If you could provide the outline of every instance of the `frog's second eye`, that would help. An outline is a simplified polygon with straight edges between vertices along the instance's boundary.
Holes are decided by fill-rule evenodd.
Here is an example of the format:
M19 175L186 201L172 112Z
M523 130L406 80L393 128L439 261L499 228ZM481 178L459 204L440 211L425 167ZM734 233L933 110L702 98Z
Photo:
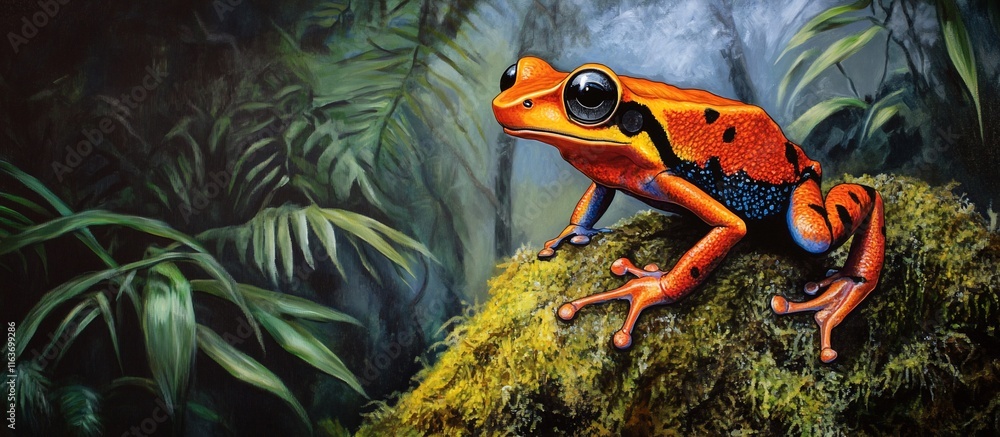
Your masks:
M597 70L584 70L577 73L569 80L564 92L564 100L568 115L576 121L582 124L597 124L607 120L617 106L618 98L618 91L615 82L604 72Z
M505 71L501 77L500 82L500 88L501 92L506 90L512 87L516 81L517 65L516 63L508 67Z

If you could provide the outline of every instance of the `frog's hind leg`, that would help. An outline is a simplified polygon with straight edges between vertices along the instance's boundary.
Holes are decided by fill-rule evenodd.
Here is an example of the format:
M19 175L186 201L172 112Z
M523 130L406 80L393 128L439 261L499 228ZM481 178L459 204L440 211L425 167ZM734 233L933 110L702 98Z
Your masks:
M816 311L815 319L820 328L821 340L821 350L820 357L823 362L832 362L838 355L831 345L831 332L877 285L884 258L885 234L882 197L873 188L854 184L840 184L831 189L824 201L817 181L811 178L798 187L793 193L788 215L788 225L793 238L799 246L812 253L823 254L837 248L855 234L845 267L822 280L805 284L805 293L812 294L825 290L817 297L807 302L790 302L780 296L773 296L771 303L772 308L778 315L804 311Z

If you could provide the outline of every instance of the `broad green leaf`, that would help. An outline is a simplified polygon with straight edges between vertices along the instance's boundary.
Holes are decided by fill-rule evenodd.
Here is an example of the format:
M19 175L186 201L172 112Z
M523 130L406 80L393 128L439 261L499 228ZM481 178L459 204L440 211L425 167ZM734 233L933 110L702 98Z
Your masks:
M346 277L346 272L339 261L338 254L338 245L335 231L331 223L318 213L318 207L312 206L305 210L305 215L310 225L324 249L328 257L342 277Z
M16 229L24 227L26 225L30 225L34 223L31 220L19 212L1 205L0 206L0 215L4 215L12 218L21 223L19 225L15 222L10 222L15 226L12 226Z
M873 39L883 28L873 26L865 30L845 37L833 43L811 64L794 90L791 97L793 100L799 93L803 89L829 67L841 62L852 56L859 51Z
M290 216L292 228L305 261L310 268L315 268L315 265L309 243L308 225L305 211L300 210L298 211L294 211Z
M151 267L144 291L144 301L141 325L149 366L169 413L174 415L178 406L182 406L185 400L191 370L193 366L196 343L195 317L190 283L173 263L165 262Z
M102 292L98 292L94 294L93 299L96 303L98 308L104 319L109 332L116 358L119 365L119 369L124 369L124 366L122 362L115 321L112 313L109 298Z
M68 312L61 323L53 333L49 341L43 350L41 356L47 358L54 358L52 365L58 363L83 330L86 329L99 313L99 311L89 299L81 302Z
M253 159L254 154L276 140L270 136L259 140L250 145L238 158L233 167L233 173L234 177L230 180L229 193L234 190L237 179L235 176L240 174L244 166ZM251 175L243 179L248 180L252 179ZM269 158L274 158L274 155Z
M798 54L799 55L788 69L778 86L778 102L785 102L785 94L788 90L788 86L792 84L792 79L800 75L805 67L806 60L816 56L820 49L810 49Z
M150 267L162 262L189 258L190 254L167 252L135 262L97 272L82 275L61 284L43 295L25 317L18 332L22 339L18 341L15 354L20 357L40 325L55 308L87 291L96 284L122 274Z
M198 416L199 417L212 423L218 423L223 420L222 416L217 412L211 408L200 403L189 401L186 406L187 411Z
M842 110L853 108L862 109L868 109L868 104L856 98L842 97L838 97L821 102L809 109L791 124L787 128L789 137L800 141L804 140L815 127L832 115Z
M320 322L342 322L349 323L359 326L363 326L360 321L349 315L317 303L295 296L262 289L246 284L238 284L240 291L247 299L248 304L256 310L265 311L278 315ZM222 293L221 284L213 280L194 280L190 282L194 290L218 296Z
M231 118L227 116L222 116L215 121L209 135L209 152L214 155L218 149L218 145L223 141L232 122Z
M276 92L273 97L274 101L279 101L284 98L289 96L296 92L303 90L303 87L300 85L290 85L284 87Z
M275 242L278 246L278 255L281 260L286 281L291 282L294 272L294 258L291 233L289 227L289 222L294 216L296 212L292 211L289 215L281 217L277 220L277 230L275 236ZM301 249L307 252L309 247L306 246Z
M62 216L70 216L74 212L57 196L36 178L22 171L15 166L4 160L0 160L0 170L9 174L32 191L36 193L46 201ZM89 229L84 228L77 233L77 237L109 267L117 266L117 263L105 249L97 241Z
M51 213L36 203L26 198L9 193L4 192L0 192L0 198L4 198L27 208L37 214L46 217L50 217Z
M843 14L861 10L870 6L872 0L860 0L851 4L833 7L819 14L804 25L790 40L783 52L779 55L778 61L791 50L804 43L816 35L825 31L832 30L863 19L865 17L842 17Z
M305 424L311 428L311 422L305 410L280 378L259 362L229 344L211 329L199 324L197 328L197 343L199 348L210 358L236 378L249 384L274 394L286 402L296 413Z
M28 245L39 243L56 238L67 233L84 230L90 226L113 225L129 227L145 233L177 241L199 252L206 252L197 241L183 233L177 231L162 221L99 210L89 210L51 220L41 224L28 228L17 234L9 237L0 242L0 256Z
M870 137L873 133L879 129L894 116L906 107L903 103L881 107L875 110L865 134L865 138Z
M185 254L183 258L194 264L224 285L221 297L236 305L248 320L262 349L264 348L262 337L259 327L252 317L246 302L242 294L238 292L237 284L233 278L223 266L219 262L219 261L210 255L201 253L192 253L190 254Z
M317 338L296 322L284 320L274 316L265 311L258 311L256 315L261 324L285 350L300 358L319 370L343 381L360 394L367 396L354 374L349 370L339 357L332 352Z
M970 38L963 21L958 6L954 0L937 0L937 9L940 25L950 60L958 72L969 92L976 108L979 123L981 138L985 139L981 105L980 100L975 57Z
M873 133L884 125L894 115L903 109L908 108L904 103L895 104L899 101L899 97L905 92L905 89L900 89L880 98L869 107L867 113L862 129L865 134L862 140L867 140Z

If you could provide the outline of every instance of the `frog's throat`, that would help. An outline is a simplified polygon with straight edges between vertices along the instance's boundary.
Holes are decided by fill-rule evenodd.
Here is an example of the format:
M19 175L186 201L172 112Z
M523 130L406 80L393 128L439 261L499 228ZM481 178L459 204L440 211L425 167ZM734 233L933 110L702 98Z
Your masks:
M599 146L616 147L630 144L626 142L611 141L603 139L596 139L588 138L548 131L532 129L515 129L504 127L504 133L521 138L541 141L554 146L560 149L578 147Z

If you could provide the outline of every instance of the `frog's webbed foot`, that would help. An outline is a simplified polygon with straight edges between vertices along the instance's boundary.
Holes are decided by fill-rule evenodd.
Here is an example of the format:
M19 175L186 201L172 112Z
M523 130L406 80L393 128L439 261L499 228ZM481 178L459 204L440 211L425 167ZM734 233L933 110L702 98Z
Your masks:
M555 251L560 245L568 240L570 244L579 245L584 245L588 244L593 236L602 233L608 233L612 231L607 228L592 228L570 224L555 238L546 242L544 247L537 255L539 259L547 259L555 256Z
M613 290L588 296L562 305L557 312L559 318L565 321L571 320L581 308L591 304L605 302L609 300L618 299L630 301L630 307L625 321L621 329L614 334L613 342L618 349L627 349L631 344L631 333L639 315L645 308L653 305L672 302L666 296L661 288L660 279L666 273L659 270L655 264L648 264L642 270L633 265L628 259L620 258L613 263L611 267L612 272L619 276L630 274L638 277L631 280L621 287Z
M837 353L831 346L831 337L832 329L842 322L845 317L863 300L876 285L877 280L869 280L862 277L843 272L828 273L828 277L822 280L805 284L804 291L811 295L825 289L817 298L804 302L791 302L781 296L774 296L771 301L771 307L776 314L784 314L808 311L816 311L814 318L820 329L821 341L820 359L827 364L837 358Z

